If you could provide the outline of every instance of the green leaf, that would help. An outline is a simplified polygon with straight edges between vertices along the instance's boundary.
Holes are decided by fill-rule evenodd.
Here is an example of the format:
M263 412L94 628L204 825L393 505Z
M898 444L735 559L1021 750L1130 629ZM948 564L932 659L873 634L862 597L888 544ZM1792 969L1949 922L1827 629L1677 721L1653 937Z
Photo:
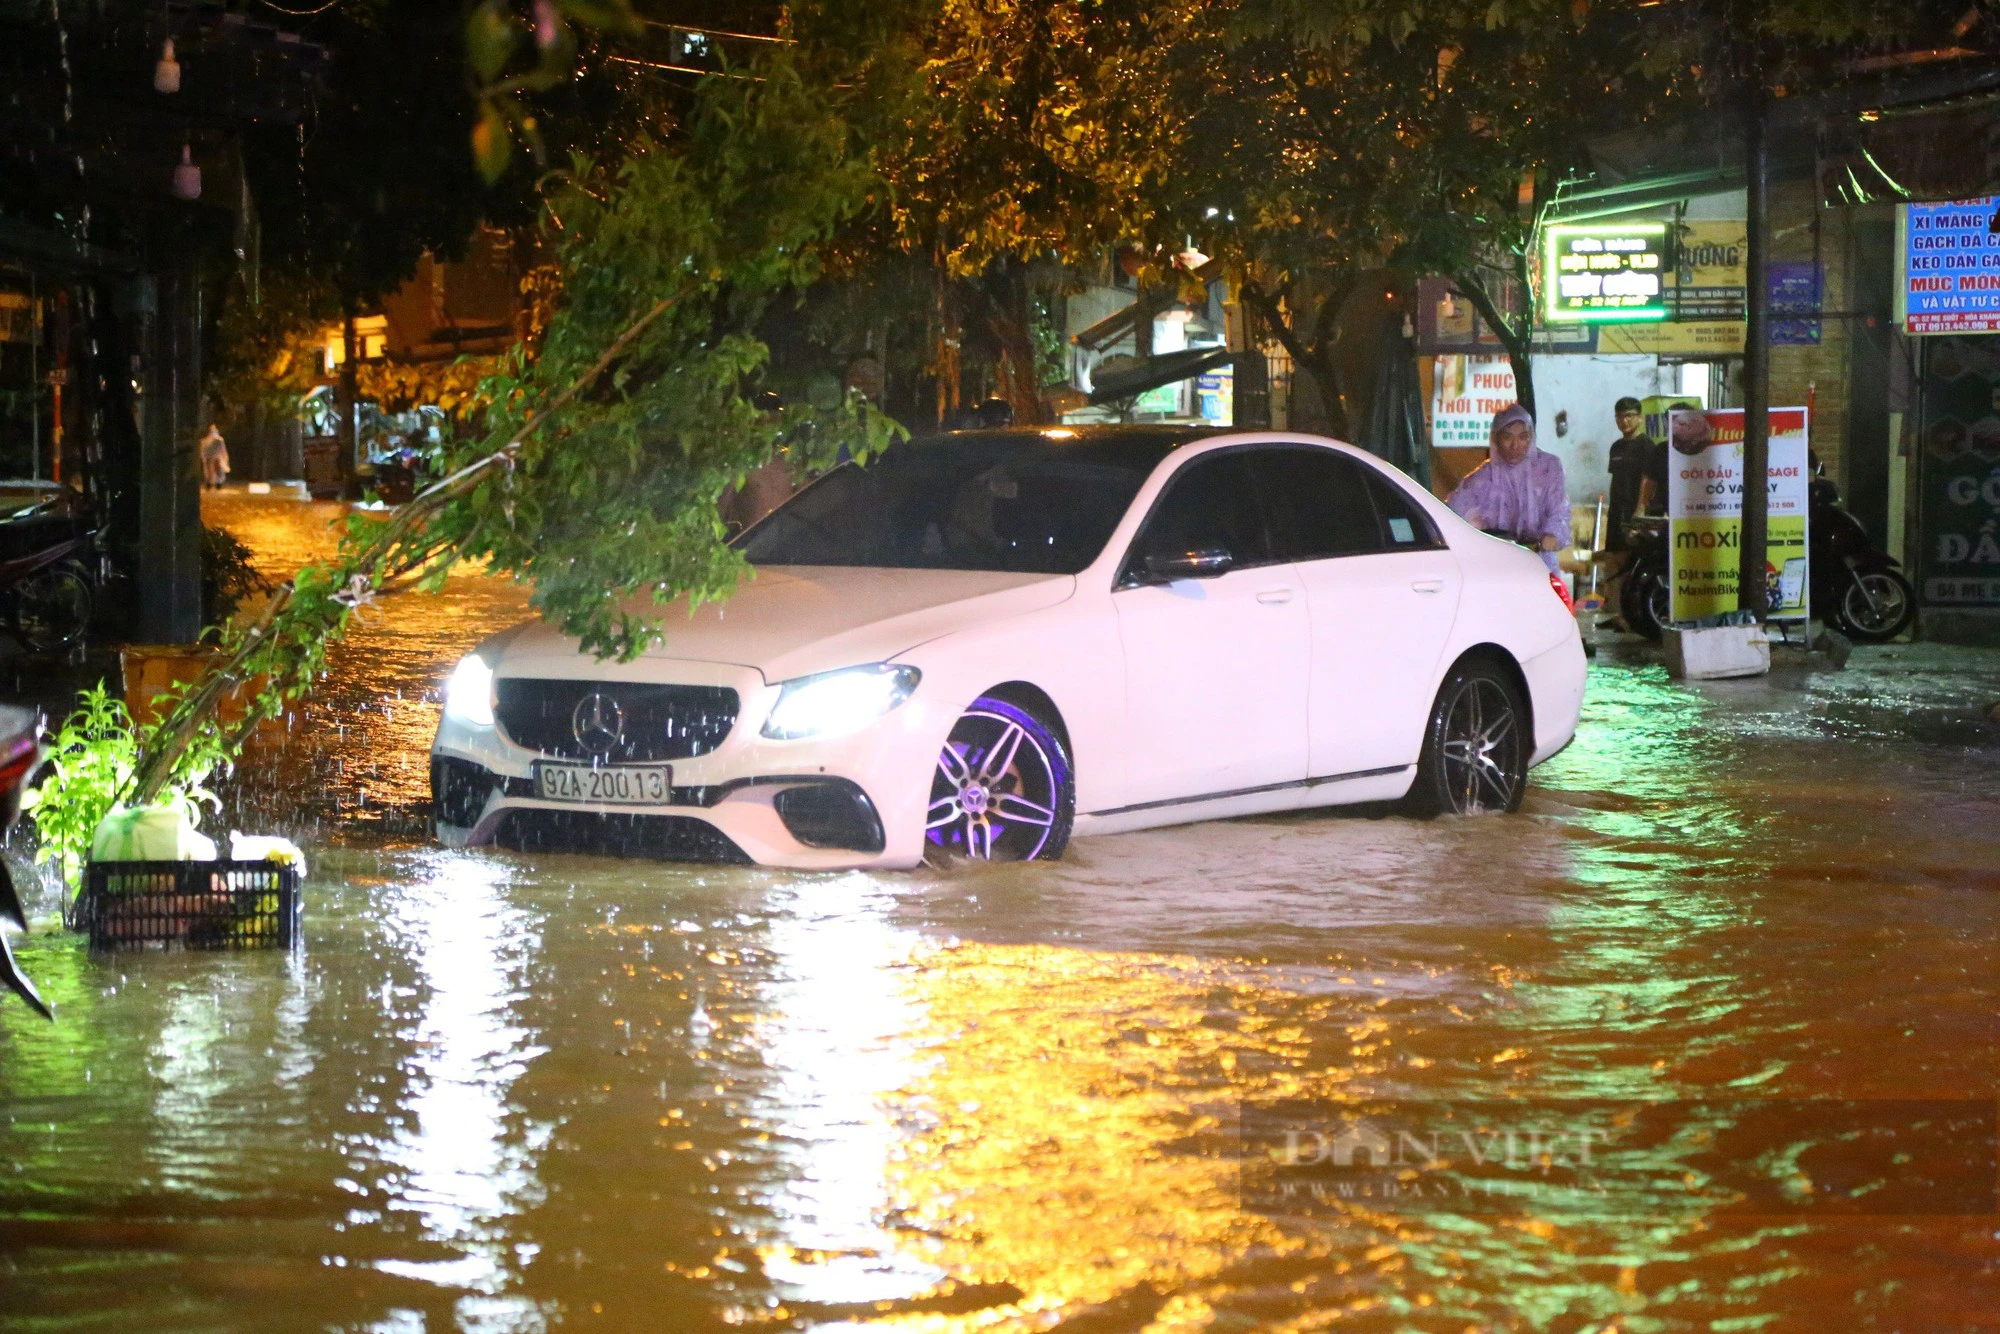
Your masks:
M627 0L558 0L558 6L565 17L584 26L616 33L635 33L643 26Z
M483 99L479 118L471 133L471 145L476 167L488 185L495 183L505 172L510 160L513 144L506 117L491 99Z
M468 61L483 82L492 83L505 67L519 36L519 30L510 12L495 0L486 0L473 9L467 20L465 35Z

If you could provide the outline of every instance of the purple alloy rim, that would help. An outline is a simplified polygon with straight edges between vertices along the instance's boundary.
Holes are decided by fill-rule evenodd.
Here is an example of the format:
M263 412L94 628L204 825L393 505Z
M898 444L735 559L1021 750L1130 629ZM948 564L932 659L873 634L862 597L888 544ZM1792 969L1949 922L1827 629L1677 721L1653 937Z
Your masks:
M1056 824L1065 771L1060 755L1044 728L1030 715L1002 701L982 698L973 704L954 727L938 758L926 821L927 838L934 847L980 860L1032 860L1047 846Z

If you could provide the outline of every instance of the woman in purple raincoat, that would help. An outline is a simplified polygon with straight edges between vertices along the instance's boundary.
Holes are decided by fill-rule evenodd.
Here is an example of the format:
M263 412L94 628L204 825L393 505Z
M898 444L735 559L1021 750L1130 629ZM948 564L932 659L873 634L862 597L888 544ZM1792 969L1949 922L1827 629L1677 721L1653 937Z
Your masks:
M1533 419L1518 402L1496 412L1490 431L1489 459L1467 476L1450 498L1449 507L1475 527L1504 534L1537 548L1550 571L1559 571L1558 551L1571 544L1571 520L1562 461L1535 446Z

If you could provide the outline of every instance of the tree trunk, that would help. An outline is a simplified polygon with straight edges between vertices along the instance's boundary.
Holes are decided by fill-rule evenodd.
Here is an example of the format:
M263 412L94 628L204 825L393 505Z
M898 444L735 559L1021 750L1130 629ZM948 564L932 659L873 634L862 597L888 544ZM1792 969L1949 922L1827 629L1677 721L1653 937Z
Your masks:
M1327 418L1327 432L1344 440L1349 433L1344 404L1343 385L1337 368L1332 361L1325 337L1310 347L1301 342L1296 331L1286 320L1276 300L1253 283L1241 284L1243 298L1257 314L1261 322L1286 351L1293 363L1295 376L1302 373L1311 377ZM1343 299L1349 283L1343 283L1339 288L1339 299Z
M1466 298L1471 301L1480 317L1501 339L1515 376L1517 401L1533 418L1536 408L1531 356L1532 338L1532 313L1518 327L1501 313L1485 285L1471 270L1446 274Z
M1742 512L1740 526L1738 609L1750 611L1760 624L1767 619L1769 440L1769 290L1767 277L1769 169L1765 102L1759 68L1753 58L1747 110L1745 151L1747 172L1746 340L1743 373L1744 430Z
M1015 421L1021 424L1041 424L1044 413L1040 392L1039 370L1032 329L1032 293L1025 267L1013 261L1004 261L986 287L988 328L999 354L996 367L999 391L1012 407Z
M1352 442L1355 435L1347 381L1335 351L1342 315L1359 279L1350 270L1335 281L1319 303L1309 347L1311 371L1324 396L1329 433L1344 441Z
M336 453L339 474L344 482L355 474L358 451L358 354L355 310L350 305L344 310L342 327L343 355L337 393L339 439Z

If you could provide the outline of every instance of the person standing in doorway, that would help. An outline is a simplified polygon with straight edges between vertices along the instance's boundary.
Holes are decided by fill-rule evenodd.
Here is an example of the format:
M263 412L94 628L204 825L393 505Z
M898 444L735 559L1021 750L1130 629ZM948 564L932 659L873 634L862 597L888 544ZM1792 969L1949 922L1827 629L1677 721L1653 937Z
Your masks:
M1489 433L1489 459L1466 477L1449 499L1451 509L1477 528L1501 534L1536 549L1551 572L1560 572L1559 552L1571 543L1571 517L1562 461L1535 446L1535 424L1526 409L1516 402L1495 413Z
M1658 514L1664 512L1667 484L1667 450L1664 443L1651 440L1645 433L1641 401L1632 397L1619 398L1613 411L1621 437L1610 446L1607 548L1619 552L1628 544L1626 530L1635 514Z
M230 462L225 440L216 423L211 422L198 443L199 456L205 484L211 488L220 488L227 480L230 470Z

